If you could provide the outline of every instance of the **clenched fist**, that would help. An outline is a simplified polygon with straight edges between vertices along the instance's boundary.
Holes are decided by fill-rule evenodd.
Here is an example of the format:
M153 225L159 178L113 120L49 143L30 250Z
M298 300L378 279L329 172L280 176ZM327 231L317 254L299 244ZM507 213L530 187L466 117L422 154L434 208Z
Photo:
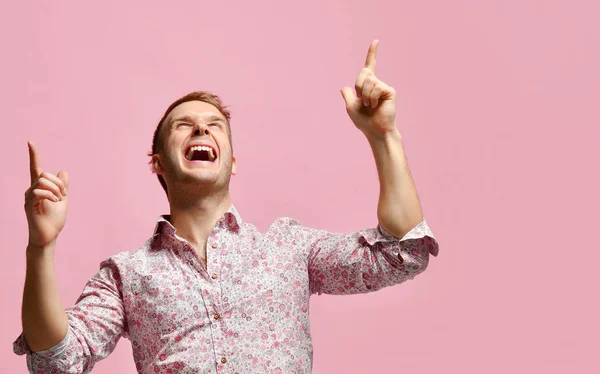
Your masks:
M56 239L66 223L67 205L68 173L62 170L56 175L41 170L38 153L35 146L32 142L28 142L30 162L31 186L25 191L25 203L24 205L28 223L29 231L29 240L28 247L39 248L44 248L55 243Z

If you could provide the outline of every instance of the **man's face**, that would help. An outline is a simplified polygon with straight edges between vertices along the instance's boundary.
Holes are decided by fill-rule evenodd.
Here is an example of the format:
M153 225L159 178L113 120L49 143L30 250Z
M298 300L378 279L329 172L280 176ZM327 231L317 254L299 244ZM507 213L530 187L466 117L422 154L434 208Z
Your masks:
M170 112L161 127L162 146L158 154L153 155L152 162L155 171L165 179L169 190L169 195L178 191L189 191L189 187L199 191L228 189L230 176L236 173L235 160L229 138L228 127L225 117L213 105L200 101L191 101L180 104Z

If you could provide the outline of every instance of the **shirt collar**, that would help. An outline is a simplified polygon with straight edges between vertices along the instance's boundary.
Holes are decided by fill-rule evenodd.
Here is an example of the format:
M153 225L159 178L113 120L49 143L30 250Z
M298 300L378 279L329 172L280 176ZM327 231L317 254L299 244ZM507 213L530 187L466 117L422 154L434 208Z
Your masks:
M242 223L242 219L236 208L232 204L229 209L221 216L217 222L217 225L221 224L225 227L231 231L238 231ZM156 225L154 230L153 235L159 234L165 232L173 233L176 231L175 227L170 223L170 214L163 214L158 217Z

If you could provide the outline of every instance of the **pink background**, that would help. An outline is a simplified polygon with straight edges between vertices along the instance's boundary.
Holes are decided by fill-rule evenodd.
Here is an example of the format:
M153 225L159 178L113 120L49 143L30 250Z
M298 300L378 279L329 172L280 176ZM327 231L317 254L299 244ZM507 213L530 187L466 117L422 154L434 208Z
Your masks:
M335 231L351 231L375 225L378 188L376 170L368 143L347 116L339 89L354 82L372 38L380 38L377 76L398 90L398 122L426 217L441 245L440 257L432 258L427 272L404 284L367 295L312 297L311 310L315 373L598 373L599 326L597 213L600 80L600 32L597 23L600 7L596 1L310 1L292 3L279 1L198 2L104 2L92 5L79 2L12 2L0 12L2 137L0 198L2 307L0 365L5 373L26 373L25 359L12 354L12 342L21 331L20 315L27 235L22 193L29 187L27 139L37 142L44 171L68 170L71 177L69 216L58 243L56 265L62 304L71 305L106 256L137 247L150 236L158 215L168 211L165 195L146 163L155 124L171 101L194 89L217 92L230 107L238 174L232 180L232 200L244 218L264 230L278 216L293 216L307 225ZM93 373L135 373L129 340L122 340L111 356L97 365Z

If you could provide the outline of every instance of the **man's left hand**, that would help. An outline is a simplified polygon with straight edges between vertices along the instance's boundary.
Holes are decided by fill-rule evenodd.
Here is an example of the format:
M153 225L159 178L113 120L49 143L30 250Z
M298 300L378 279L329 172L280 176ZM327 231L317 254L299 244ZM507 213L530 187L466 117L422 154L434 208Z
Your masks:
M375 76L375 72L377 48L379 40L375 39L371 44L366 59L365 66L361 70L355 83L356 96L351 87L347 86L341 89L341 93L346 103L346 109L348 114L356 127L364 133L367 137L380 138L384 137L387 133L397 130L395 120L396 106L395 108L396 92L394 88L386 84Z

